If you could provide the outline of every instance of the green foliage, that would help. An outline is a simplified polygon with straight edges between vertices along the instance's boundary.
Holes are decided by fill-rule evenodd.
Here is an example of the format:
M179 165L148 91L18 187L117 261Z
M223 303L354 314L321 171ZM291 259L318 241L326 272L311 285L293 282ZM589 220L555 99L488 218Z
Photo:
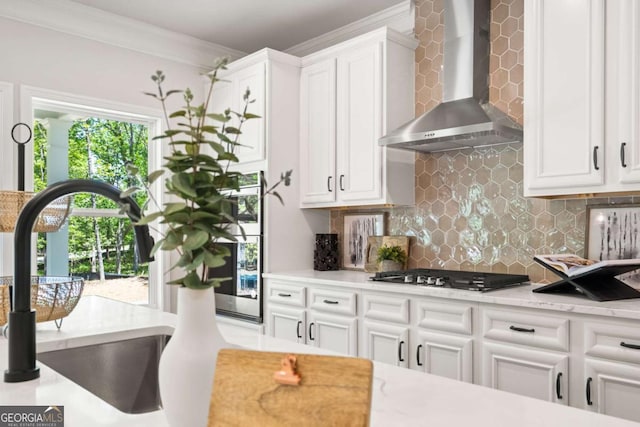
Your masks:
M147 146L149 137L146 125L90 117L74 121L68 132L68 176L72 179L95 179L108 182L120 188L126 188L133 184L127 172L127 165L135 164L142 173L146 174L148 161ZM105 261L105 270L112 272L119 271L123 274L140 274L140 267L135 261L133 226L127 218L98 218L100 240L104 250L109 249L115 253L118 247L122 250L121 264L118 268L115 264L115 256ZM89 260L96 250L95 244L96 240L93 218L77 216L71 216L65 225L69 231L70 271L77 273L90 271L91 266ZM34 191L40 191L47 186L47 158L49 150L47 128L43 121L35 120L34 125ZM109 199L99 196L92 198L90 194L83 193L74 195L74 208L92 208L117 209L116 204ZM39 233L37 246L39 257L44 254L46 246L46 233ZM135 200L141 205L146 203L147 196L144 192L134 195Z
M234 201L227 196L229 189L239 190L241 173L229 170L229 165L239 161L234 152L239 143L243 122L259 117L246 111L252 102L248 88L243 97L244 103L242 110L238 112L228 109L221 113L209 113L209 103L214 85L219 81L218 72L226 68L227 59L219 61L208 76L210 83L205 102L199 105L193 105L194 96L189 89L182 91L172 90L165 92L162 85L166 76L159 70L151 78L156 85L156 92L147 94L160 102L165 115L167 129L157 139L166 142L171 149L171 154L165 157L164 170L154 172L147 176L135 167L128 168L130 175L137 178L138 182L122 194L132 194L144 189L149 195L149 184L164 175L165 190L171 201L161 206L151 197L157 211L144 215L139 224L149 224L156 220L165 225L167 231L154 245L153 254L158 250L178 251L179 257L171 269L180 268L185 275L169 283L196 289L203 289L218 285L222 279L206 277L208 268L224 265L230 253L226 247L218 243L222 240L235 241L232 225L238 226L231 214ZM181 109L171 113L167 113L166 98L177 93L182 93L185 104ZM280 181L266 191L282 200L275 190L279 184L290 185L291 171L282 174Z
M404 263L406 261L407 255L405 251L399 246L391 246L383 245L378 249L377 256L378 254L377 261L380 262L384 260L389 260L400 263Z

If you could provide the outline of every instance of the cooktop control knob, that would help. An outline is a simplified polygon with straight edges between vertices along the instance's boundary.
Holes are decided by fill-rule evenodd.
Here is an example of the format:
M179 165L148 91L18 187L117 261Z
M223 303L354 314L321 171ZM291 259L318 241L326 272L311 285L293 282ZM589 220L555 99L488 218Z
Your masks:
M413 281L413 276L408 274L409 275L405 275L404 280L405 283L412 283Z
M435 286L444 286L446 280L440 277L435 279Z
M428 276L426 282L427 285L434 285L435 283L435 278L432 276Z
M419 285L421 285L425 283L425 277L420 275L419 274L416 278L416 283Z

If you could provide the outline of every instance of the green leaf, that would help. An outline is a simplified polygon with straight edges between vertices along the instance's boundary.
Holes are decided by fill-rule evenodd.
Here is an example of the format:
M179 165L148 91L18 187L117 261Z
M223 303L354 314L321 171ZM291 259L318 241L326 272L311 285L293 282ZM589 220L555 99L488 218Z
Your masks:
M133 186L125 190L120 193L120 198L123 199L128 197L137 192L141 190L141 188L137 186Z
M193 188L188 175L184 173L177 173L179 174L174 174L171 181L174 187L181 192L190 197L197 197L197 193L196 193L194 188Z
M212 114L207 114L206 117L210 118L216 121L224 123L228 122L231 119L223 114L210 113Z
M169 215L182 210L186 208L188 206L183 202L179 202L175 203L169 203L165 204L164 213L164 215Z
M244 116L245 119L250 119L261 118L261 116L250 113L245 113Z
M186 115L186 111L184 110L178 110L169 115L170 118L183 117Z
M149 214L145 215L138 221L136 225L146 225L152 222L163 215L163 212L156 212Z
M195 229L195 230L188 232L182 246L186 249L191 250L197 249L201 247L209 241L209 234L204 231Z
M164 174L164 170L162 169L158 170L157 170L148 175L147 180L149 183L150 184L154 183L158 178Z
M211 268L215 268L223 266L226 264L226 257L221 255L215 255L205 250L204 255L204 262L207 267Z

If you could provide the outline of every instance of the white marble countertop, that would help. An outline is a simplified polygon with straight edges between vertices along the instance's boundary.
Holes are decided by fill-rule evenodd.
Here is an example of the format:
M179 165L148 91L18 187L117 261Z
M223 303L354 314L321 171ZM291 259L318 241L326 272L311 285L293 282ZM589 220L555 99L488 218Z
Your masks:
M547 402L375 362L371 420L371 426L461 426L466 425L500 427L562 427L578 425L582 427L636 427L640 424ZM172 333L175 316L146 308L93 296L83 297L74 311L65 319L61 330L56 330L53 322L37 323L38 352L155 334ZM162 410L140 415L130 415L121 412L39 362L42 374L39 379L21 383L0 383L0 405L65 405L65 427L112 426L160 427L167 425ZM315 348L261 335L248 329L237 328L221 319L220 328L228 342L251 349L300 353L329 353ZM0 337L0 368L7 369L7 340Z
M544 285L534 284L514 287L487 292L477 292L453 289L377 282L368 279L375 274L358 271L342 270L332 271L299 270L295 271L264 273L263 278L295 281L301 284L311 284L347 287L364 290L407 294L495 304L561 311L640 320L640 299L635 299L601 302L591 300L585 297L543 293L535 293L531 290Z

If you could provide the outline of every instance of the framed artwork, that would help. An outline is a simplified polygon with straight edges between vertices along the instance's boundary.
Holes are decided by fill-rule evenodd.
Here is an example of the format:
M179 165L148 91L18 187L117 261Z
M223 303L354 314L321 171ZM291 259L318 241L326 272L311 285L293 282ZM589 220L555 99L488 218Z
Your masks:
M607 205L587 205L586 216L585 249L586 258L599 261L604 260L629 259L640 258L640 204L611 204Z
M367 259L367 245L369 236L384 235L384 213L378 214L352 214L344 215L343 236L343 253L342 265L344 269L363 270Z

